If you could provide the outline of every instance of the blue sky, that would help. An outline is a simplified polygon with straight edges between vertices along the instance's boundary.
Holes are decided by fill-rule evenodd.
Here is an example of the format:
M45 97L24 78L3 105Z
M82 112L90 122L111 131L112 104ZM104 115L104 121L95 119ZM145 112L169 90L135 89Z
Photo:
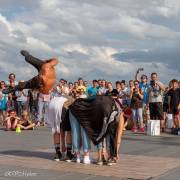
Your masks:
M23 0L0 0L0 70L1 72L0 79L7 79L8 74L13 71L16 75L18 80L26 80L37 74L36 70L25 62L19 51L22 49L26 49L35 56L44 59L52 57L56 57L61 61L57 67L58 78L65 78L69 80L76 80L80 75L89 80L103 78L114 81L124 79L133 79L134 73L138 67L144 67L145 73L149 76L151 72L158 72L161 81L166 82L172 78L176 78L180 79L180 50L180 2L177 0L154 0L150 1L144 0L53 0L39 0L35 1Z

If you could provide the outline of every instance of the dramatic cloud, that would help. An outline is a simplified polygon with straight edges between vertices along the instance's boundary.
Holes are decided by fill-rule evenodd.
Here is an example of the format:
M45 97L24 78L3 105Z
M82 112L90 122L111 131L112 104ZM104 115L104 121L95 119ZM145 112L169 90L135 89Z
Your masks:
M63 77L69 80L74 80L81 76L89 80L96 78L105 78L109 80L132 79L137 68L144 67L146 74L157 71L162 81L166 82L174 77L180 79L180 63L179 59L180 55L179 51L180 35L180 2L177 0L155 0L151 1L135 0L44 0L31 1L17 0L1 0L0 5L0 67L1 75L0 79L6 79L8 74L12 72L16 73L18 80L25 80L34 76L37 72L29 65L25 63L24 58L18 53L22 49L27 49L34 55L42 59L46 58L55 57L59 58L60 62L57 68L59 78Z

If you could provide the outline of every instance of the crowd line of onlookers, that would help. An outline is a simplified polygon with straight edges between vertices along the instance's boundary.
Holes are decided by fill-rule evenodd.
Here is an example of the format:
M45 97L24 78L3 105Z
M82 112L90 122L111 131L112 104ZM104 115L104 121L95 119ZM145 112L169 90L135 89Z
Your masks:
M149 81L146 75L139 76L140 68L136 74L135 79L127 82L124 80L116 81L114 84L103 79L95 80L89 82L80 78L75 82L68 82L64 79L61 78L49 94L44 94L40 93L36 90L26 89L14 92L7 95L2 93L2 90L7 88L8 86L13 87L19 83L16 80L15 74L10 73L8 81L0 81L0 124L5 127L5 130L15 130L17 127L23 130L32 130L36 127L46 125L46 110L50 101L53 97L60 96L68 97L72 96L74 99L79 98L94 98L97 96L111 96L117 99L122 109L127 107L132 109L132 117L125 123L124 129L130 129L134 132L140 131L145 132L147 124L147 120L160 120L161 124L161 132L166 131L166 121L169 113L172 115L172 133L180 129L180 82L176 79L172 79L166 87L161 81L159 81L157 73L152 73ZM67 156L69 152L69 159L71 159L73 133L71 139L71 128L66 124L61 126L66 128L61 130L62 144L62 150L63 152L67 150ZM86 144L84 148L89 150L90 147L88 138L86 133L81 127L82 144ZM103 143L98 144L98 163L100 166L103 162ZM85 163L89 163L89 151L83 153L85 158ZM55 149L59 152L60 145L55 143ZM71 126L73 125L77 128L76 118L71 124ZM62 157L62 154L56 154L56 159ZM76 157L76 163L81 159ZM65 131L67 131L65 139ZM74 119L71 116L70 120Z
M45 112L47 107L50 100L53 96L64 96L68 95L77 98L77 97L86 98L98 95L116 96L119 100L122 106L129 106L132 110L132 119L133 124L132 131L137 133L138 126L143 133L147 119L156 119L161 120L161 130L164 131L166 122L167 114L173 114L173 124L172 128L179 128L180 126L179 111L180 107L179 103L180 89L180 82L174 78L170 81L168 87L158 80L158 76L157 73L152 73L148 83L148 77L145 75L141 75L140 80L138 76L140 70L138 70L135 79L128 82L124 81L126 80L116 81L114 86L112 82L101 79L97 80L93 80L92 83L85 80L83 82L83 78L79 78L77 82L68 82L61 78L54 88L48 95L40 93L36 90L31 90L25 89L21 91L17 91L13 93L6 95L1 92L4 89L8 86L13 87L18 84L15 78L15 74L11 73L9 77L8 81L1 81L0 84L0 121L2 125L5 125L7 130L15 129L18 124L22 127L23 123L18 120L27 119L26 123L30 129L35 126L39 126L44 124ZM12 121L10 120L16 118Z

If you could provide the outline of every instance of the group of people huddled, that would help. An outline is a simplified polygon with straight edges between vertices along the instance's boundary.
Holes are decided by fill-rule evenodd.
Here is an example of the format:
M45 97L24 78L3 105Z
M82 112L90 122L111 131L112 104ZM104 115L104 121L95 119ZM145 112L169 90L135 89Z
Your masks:
M111 82L101 79L92 81L92 83L80 78L74 83L61 79L58 82L49 94L45 94L41 93L37 90L26 89L8 94L3 94L2 90L9 86L13 87L19 83L15 79L15 74L11 73L9 76L9 81L0 81L0 119L1 125L5 126L5 130L14 130L18 127L24 130L31 129L42 125L46 125L47 120L46 113L50 101L55 97L71 97L74 99L82 98L87 99L95 98L97 96L111 96L114 98L118 99L119 106L123 109L127 107L131 108L132 116L128 118L128 120L124 126L124 130L131 125L131 129L135 133L139 130L144 133L146 129L146 124L148 119L155 120L161 120L161 132L165 132L167 114L173 114L173 120L172 131L180 128L180 82L176 79L172 79L167 87L158 80L158 76L157 73L152 73L149 81L147 75L141 75L139 80L139 72L143 69L138 69L134 80L127 82L123 80L115 82L115 85ZM90 155L90 139L85 131L73 115L72 113L69 113L69 118L61 117L63 119L58 132L54 131L53 135L56 153L54 158L56 161L63 160L70 161L74 160L79 164L81 161L80 151L82 145L84 154L83 163L87 164L91 164ZM118 158L111 157L111 153L108 136L106 136L105 140L97 145L98 153L98 159L97 164L100 165L104 164L111 165L116 162ZM67 109L62 109L62 111L67 111ZM60 144L60 135L61 137L61 147Z

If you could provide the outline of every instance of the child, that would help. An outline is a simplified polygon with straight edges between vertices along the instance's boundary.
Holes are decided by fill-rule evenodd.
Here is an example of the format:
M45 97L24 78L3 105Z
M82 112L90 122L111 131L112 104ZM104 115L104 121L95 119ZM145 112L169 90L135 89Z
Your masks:
M28 112L25 110L24 110L22 114L22 119L19 120L17 126L18 127L19 127L23 130L33 130L35 126L35 123L32 123L30 120Z
M14 109L10 109L8 112L8 116L5 121L6 121L6 128L7 132L9 130L15 130L17 126L17 124L20 119L17 115L15 110Z

